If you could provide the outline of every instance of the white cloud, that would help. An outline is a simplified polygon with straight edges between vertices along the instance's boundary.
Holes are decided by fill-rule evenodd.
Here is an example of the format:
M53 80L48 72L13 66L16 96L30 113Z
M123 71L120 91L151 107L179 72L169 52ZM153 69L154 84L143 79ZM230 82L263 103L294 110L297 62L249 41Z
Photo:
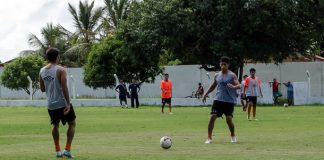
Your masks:
M74 30L72 18L68 10L68 3L70 3L77 8L78 6L79 0L14 0L0 0L0 3L6 5L0 5L0 61L4 62L18 56L19 52L24 50L34 49L28 45L27 40L29 34L32 33L40 37L40 29L46 25L46 23L52 22L54 24L60 24L66 28L72 31ZM103 6L104 3L103 0L95 0L95 6Z

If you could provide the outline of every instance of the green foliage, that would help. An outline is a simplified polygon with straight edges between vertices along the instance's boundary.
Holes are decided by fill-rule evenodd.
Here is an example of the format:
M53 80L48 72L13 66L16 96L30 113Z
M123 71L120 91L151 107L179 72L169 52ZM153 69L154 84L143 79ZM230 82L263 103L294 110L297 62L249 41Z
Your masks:
M31 54L21 57L19 57L10 63L5 66L1 76L1 84L10 89L15 90L22 90L26 91L26 93L30 95L31 94L33 95L39 88L39 73L40 69L44 66L45 62L42 57L37 54ZM29 89L29 82L27 78L29 75L33 82L32 87L33 85L33 89L31 92Z
M109 22L114 28L117 28L119 25L120 21L124 20L127 18L128 14L131 11L129 10L132 0L104 0L106 6L105 7L108 16Z
M104 40L103 40L98 44L94 45L89 55L87 62L84 67L84 80L85 84L91 87L96 88L105 88L109 87L112 88L115 84L115 80L114 76L117 72L116 65L117 65L115 56L119 53L122 48L123 42L115 39L113 38L108 38Z
M95 39L97 27L98 27L100 19L103 13L103 9L101 7L97 8L94 8L94 0L90 3L86 0L84 2L80 1L79 3L78 10L73 6L69 3L68 5L69 7L69 11L71 14L73 18L74 23L77 30L77 34L82 37L82 42L85 43L90 43L94 41Z
M199 63L205 65L211 65L218 66L218 57L225 55L230 56L233 61L233 65L234 69L244 64L244 60L251 60L263 62L281 62L287 57L298 53L305 54L312 43L312 31L313 23L307 20L308 16L305 11L299 8L303 5L294 0L279 1L257 0L253 1L245 0L212 0L200 1L178 0L147 0L139 4L140 12L136 14L132 13L126 21L129 32L124 34L126 43L130 44L140 44L150 50L154 50L154 56L163 54L162 50L167 50L174 54L175 59L179 59L185 64ZM309 10L314 6L309 5ZM143 40L139 43L138 42L143 37ZM133 17L137 17L135 21Z

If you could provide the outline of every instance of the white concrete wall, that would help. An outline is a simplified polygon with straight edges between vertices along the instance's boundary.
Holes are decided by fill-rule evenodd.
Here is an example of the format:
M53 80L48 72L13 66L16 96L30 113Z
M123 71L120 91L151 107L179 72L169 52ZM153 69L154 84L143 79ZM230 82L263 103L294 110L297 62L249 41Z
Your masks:
M244 74L248 74L251 67L256 68L258 77L262 80L262 89L264 94L264 98L259 98L259 103L272 103L272 96L271 89L268 82L272 81L273 78L277 78L279 82L286 82L289 80L292 82L307 82L306 70L309 70L311 77L311 97L324 97L324 62L308 62L306 63L286 63L278 65L272 64L247 64L244 68ZM199 82L203 84L206 92L213 78L215 73L210 72L208 78L206 70L199 69L199 65L181 65L179 66L169 66L165 67L165 72L169 73L171 79L173 83L173 98L183 98L190 95L196 89ZM95 90L84 85L83 80L83 70L80 68L68 68L69 80L69 87L71 98L73 94L72 85L74 82L76 94L80 97L107 98L115 98L117 93L112 89L97 89ZM142 98L160 98L160 88L159 88L161 77L157 75L155 83L148 83L142 84L139 96ZM23 91L12 91L0 85L0 99L27 99L30 97ZM45 98L45 94L38 91L35 95L35 99L40 99ZM282 86L281 89L282 93L286 96L286 87ZM298 92L306 92L302 87ZM72 74L74 81L70 78ZM297 85L294 89L298 89ZM312 98L316 100L320 98ZM213 97L214 93L210 96ZM1 73L3 69L0 69Z

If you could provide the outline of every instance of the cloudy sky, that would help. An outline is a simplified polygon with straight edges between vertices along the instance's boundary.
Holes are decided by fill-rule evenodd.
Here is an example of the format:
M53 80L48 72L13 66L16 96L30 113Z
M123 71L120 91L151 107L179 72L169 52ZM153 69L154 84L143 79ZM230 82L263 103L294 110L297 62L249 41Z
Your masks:
M0 0L0 20L0 61L5 62L18 56L20 51L25 50L34 49L27 44L28 35L31 33L35 34L40 38L40 29L46 25L46 23L53 22L53 24L60 24L71 31L74 31L74 28L72 18L68 10L68 3L70 3L76 7L78 6L79 0ZM94 0L96 6L103 6L104 3L103 0ZM93 0L89 0L90 3Z

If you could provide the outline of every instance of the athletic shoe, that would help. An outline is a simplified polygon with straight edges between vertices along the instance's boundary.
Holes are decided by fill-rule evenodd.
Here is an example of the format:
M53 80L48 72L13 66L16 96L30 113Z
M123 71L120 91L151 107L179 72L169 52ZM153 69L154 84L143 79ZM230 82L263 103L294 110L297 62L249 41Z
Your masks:
M252 120L257 121L259 120L255 118Z
M171 115L175 113L171 112L169 112L170 115L171 113Z
M211 144L212 142L212 140L208 138L204 143L207 144Z
M251 121L251 118L249 117L246 118L248 119L246 120Z
M55 151L55 156L58 158L62 158L63 156L61 151L57 151L56 153Z
M231 136L231 143L236 143L237 141L235 136Z
M64 150L63 152L63 156L69 158L73 158L73 157L70 151Z

